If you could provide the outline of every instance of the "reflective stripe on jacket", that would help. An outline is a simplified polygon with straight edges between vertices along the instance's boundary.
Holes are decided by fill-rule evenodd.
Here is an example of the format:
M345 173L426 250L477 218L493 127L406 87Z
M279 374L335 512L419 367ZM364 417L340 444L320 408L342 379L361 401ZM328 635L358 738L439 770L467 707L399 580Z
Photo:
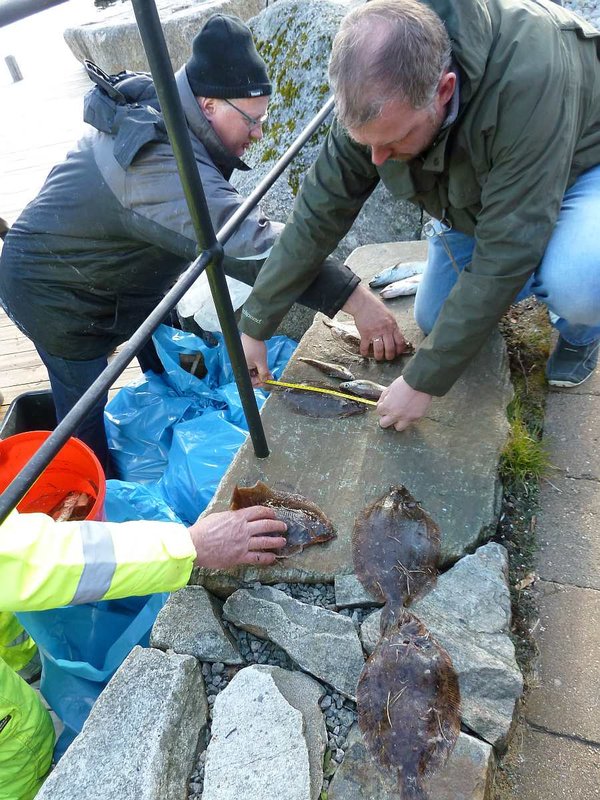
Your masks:
M56 522L44 514L21 515L14 511L0 527L0 610L13 611L40 610L107 599L173 591L187 584L196 554L187 529L176 523L147 521L118 523L98 522Z

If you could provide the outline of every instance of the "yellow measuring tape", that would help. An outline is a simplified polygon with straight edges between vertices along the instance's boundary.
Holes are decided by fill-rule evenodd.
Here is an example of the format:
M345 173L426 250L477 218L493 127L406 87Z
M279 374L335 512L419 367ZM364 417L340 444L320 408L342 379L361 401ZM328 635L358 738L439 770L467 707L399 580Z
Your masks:
M263 381L264 384L279 387L295 389L320 393L334 396L356 401L367 405L376 406L378 402L350 394L344 393L334 390L299 384L289 383L267 379Z

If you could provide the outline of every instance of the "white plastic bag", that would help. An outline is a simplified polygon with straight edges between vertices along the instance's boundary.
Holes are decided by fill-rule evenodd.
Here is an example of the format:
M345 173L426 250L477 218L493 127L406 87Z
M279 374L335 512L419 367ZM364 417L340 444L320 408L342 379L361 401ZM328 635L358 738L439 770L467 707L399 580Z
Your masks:
M210 290L207 276L204 272L192 285L179 302L177 308L179 315L183 317L193 317L196 323L206 331L222 331ZM251 286L230 277L225 276L234 311L242 306L251 292Z

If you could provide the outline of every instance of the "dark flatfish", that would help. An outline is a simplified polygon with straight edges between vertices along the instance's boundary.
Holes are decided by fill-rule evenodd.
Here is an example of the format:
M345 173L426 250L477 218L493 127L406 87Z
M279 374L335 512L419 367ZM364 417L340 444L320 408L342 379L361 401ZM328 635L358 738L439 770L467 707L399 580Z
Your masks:
M394 625L381 639L365 665L357 689L358 722L367 748L379 765L396 773L402 800L428 800L422 783L443 765L452 751L460 730L460 694L457 676L448 653L435 640L420 621L405 610L398 624Z
M365 588L381 600L385 600L386 606L382 615L382 632L401 608L423 594L435 584L440 548L440 536L438 527L404 486L391 487L389 492L375 501L364 510L356 521L353 533L353 560L357 576Z
M365 413L368 407L363 403L322 393L291 389L287 389L281 393L282 399L291 410L299 414L315 418L343 418Z
M233 492L230 507L233 510L259 505L274 508L277 518L287 523L286 545L278 552L278 556L285 556L302 551L305 547L327 541L336 537L336 533L331 522L316 505L303 496L272 489L259 480L253 487L242 487L236 486Z

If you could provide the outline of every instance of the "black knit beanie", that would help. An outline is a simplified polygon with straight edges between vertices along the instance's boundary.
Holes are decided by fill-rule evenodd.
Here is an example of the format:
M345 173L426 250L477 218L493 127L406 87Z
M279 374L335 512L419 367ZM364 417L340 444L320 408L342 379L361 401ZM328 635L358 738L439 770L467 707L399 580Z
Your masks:
M222 98L238 98L270 95L272 91L264 62L256 50L250 30L242 21L235 17L218 14L210 18L193 40L192 55L185 67L190 85L195 96Z

